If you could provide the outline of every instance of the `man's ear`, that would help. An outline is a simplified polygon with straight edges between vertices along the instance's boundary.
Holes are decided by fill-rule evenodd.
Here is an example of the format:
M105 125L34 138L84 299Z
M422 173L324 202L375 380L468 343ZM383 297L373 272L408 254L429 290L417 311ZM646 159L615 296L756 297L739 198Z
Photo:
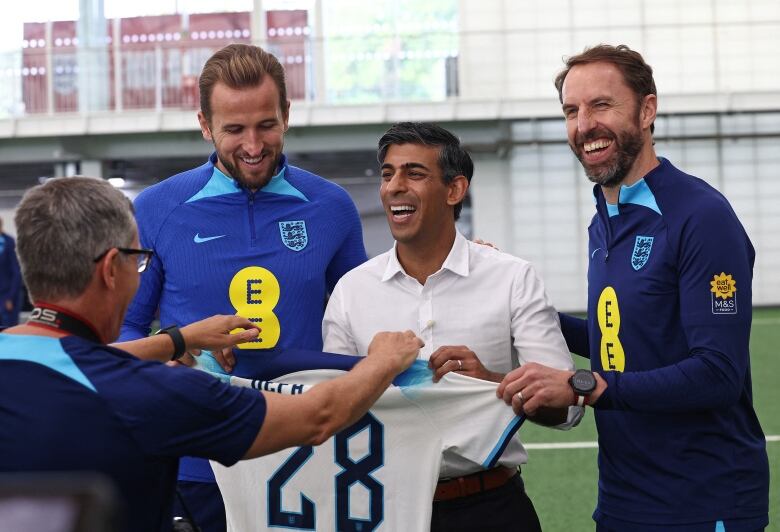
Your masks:
M204 140L211 142L213 142L213 138L210 129L209 123L202 111L198 111L197 116L198 120Z
M117 284L117 278L119 274L118 257L119 252L116 248L112 248L97 264L96 271L102 283L108 288L112 290L116 288Z
M469 187L469 183L467 179L464 175L458 175L453 178L447 186L448 187L447 204L453 206L462 202L465 197Z
M657 95L649 94L643 98L640 116L642 129L649 129L655 120L657 111Z

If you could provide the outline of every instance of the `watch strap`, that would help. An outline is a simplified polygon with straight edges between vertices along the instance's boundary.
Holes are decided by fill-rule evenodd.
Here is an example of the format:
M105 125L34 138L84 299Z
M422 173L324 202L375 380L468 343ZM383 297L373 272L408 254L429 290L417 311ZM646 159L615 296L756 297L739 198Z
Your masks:
M186 344L183 336L178 326L174 325L159 330L156 334L167 334L173 342L174 348L174 352L171 358L172 361L177 360L183 356L186 351Z

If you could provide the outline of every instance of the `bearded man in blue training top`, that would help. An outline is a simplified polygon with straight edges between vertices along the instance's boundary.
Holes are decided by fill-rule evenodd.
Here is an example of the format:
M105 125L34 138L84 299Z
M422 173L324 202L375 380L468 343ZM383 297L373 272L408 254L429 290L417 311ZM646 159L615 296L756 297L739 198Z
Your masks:
M237 314L253 321L262 332L256 341L241 345L243 355L265 356L262 351L290 347L321 350L321 323L327 294L343 274L366 260L358 212L343 188L288 163L283 151L284 135L288 128L289 110L283 68L274 56L255 46L232 44L215 53L205 64L199 81L201 110L198 115L203 137L214 144L215 151L204 165L172 177L142 192L134 202L142 246L155 250L155 256L126 317L120 339L125 340L146 336L157 310L163 326L187 323L215 314ZM204 532L225 531L224 509L208 461L184 459L180 473L180 491Z
M658 100L651 69L639 54L625 46L600 45L570 58L556 80L571 147L593 183L596 212L589 229L588 314L585 320L562 315L562 328L571 351L590 358L592 371L564 372L530 364L509 373L498 390L517 409L532 413L541 405L587 404L593 406L599 435L599 497L594 516L598 530L663 531L757 531L768 525L769 472L765 438L753 407L749 355L752 298L751 285L755 253L748 236L727 200L709 184L674 167L670 161L656 157L652 135Z

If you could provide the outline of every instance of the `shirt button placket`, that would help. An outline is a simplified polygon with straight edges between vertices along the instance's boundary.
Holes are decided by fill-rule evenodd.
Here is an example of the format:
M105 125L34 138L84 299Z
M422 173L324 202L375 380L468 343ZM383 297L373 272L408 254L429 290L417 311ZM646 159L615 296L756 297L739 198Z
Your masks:
M427 282L423 289L421 295L418 317L421 339L425 342L425 346L420 350L420 356L427 360L433 352L434 348L433 337L433 329L434 323L432 309L432 294Z

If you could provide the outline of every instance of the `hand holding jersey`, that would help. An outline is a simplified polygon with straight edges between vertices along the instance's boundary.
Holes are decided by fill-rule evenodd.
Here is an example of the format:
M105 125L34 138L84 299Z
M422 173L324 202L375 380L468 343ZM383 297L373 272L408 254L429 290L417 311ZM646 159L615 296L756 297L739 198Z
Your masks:
M503 377L501 373L489 371L482 363L474 351L465 346L461 345L459 346L441 346L432 353L429 362L429 366L434 372L433 381L438 382L447 372L456 371L463 375L465 375L475 378L495 382L500 382Z
M501 382L496 391L498 397L502 398L506 403L512 405L514 411L519 415L524 413L532 416L545 407L561 407L575 405L591 404L596 401L607 386L605 381L596 373L592 374L596 381L596 388L582 399L582 404L578 403L579 397L570 380L574 372L552 368L534 362L530 362L508 373Z
M360 361L348 374L315 386L306 394L289 396L272 393L264 393L267 406L267 413L262 429L244 458L253 458L296 445L319 445L341 429L357 421L383 393L395 376L410 366L424 343L410 331L400 332L381 332L376 335L370 345L367 357ZM296 419L296 423L290 423L290 419Z

